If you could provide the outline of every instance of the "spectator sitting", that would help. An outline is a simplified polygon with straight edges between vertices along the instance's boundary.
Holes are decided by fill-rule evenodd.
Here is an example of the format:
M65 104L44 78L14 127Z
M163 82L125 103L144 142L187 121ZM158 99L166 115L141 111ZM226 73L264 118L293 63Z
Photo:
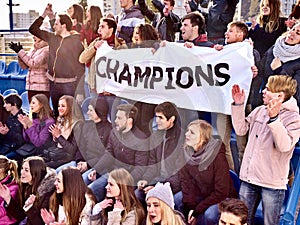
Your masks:
M25 143L23 136L23 127L21 123L19 122L18 117L20 115L24 115L24 114L21 108L22 104L22 100L20 96L16 94L11 94L7 96L6 95L4 102L4 106L6 110L6 111L10 113L10 115L7 120L4 124L0 122L0 153L1 155L5 155L9 158L14 158L16 155L15 150L21 146Z
M167 225L183 225L187 224L185 221L184 216L178 211L174 210L174 200L171 188L169 183L167 182L164 184L158 182L146 195L147 209L148 213L147 214L147 218L146 225L162 224Z
M47 167L42 158L37 156L33 156L25 159L22 166L21 173L21 182L20 186L21 194L21 198L20 202L16 201L13 196L9 189L4 187L0 189L0 196L4 199L5 203L5 207L8 215L20 221L24 220L21 224L30 225L34 224L39 225L44 224L40 212L41 209L49 209L49 201L50 197L54 191L55 171Z
M0 122L3 124L5 124L8 117L9 117L10 113L5 109L4 104L4 98L2 94L0 94Z
M212 126L204 120L194 120L188 126L185 135L184 154L187 162L180 172L181 189L183 194L183 202L186 216L188 214L188 222L191 224L195 224L199 225L204 224L216 224L218 220L218 213L219 215L217 204L229 197L237 197L237 196L229 171L229 166L225 154L225 147L221 140L212 137Z
M81 129L83 122L83 115L81 109L72 96L64 95L59 100L58 110L59 114L56 124L52 124L49 128L49 131L52 135L55 145L48 148L44 149L43 156L47 165L52 168L55 168L75 159L75 156L78 150L77 142L79 139L81 133Z
M83 224L91 224L90 220L90 216L92 212L92 209L95 204L95 198L91 192L86 186L78 169L74 167L68 167L61 170L58 174L54 183L56 190L52 195L50 199L50 212L46 209L41 209L41 215L45 224L50 224L54 223L63 224Z
M145 219L145 213L143 208L141 204L136 197L134 193L134 182L133 178L127 170L120 168L121 169L116 169L110 172L108 178L108 183L106 187L107 192L105 197L108 197L101 202L95 205L93 212L92 221L99 221L98 224L120 224L127 225L142 224Z
M0 218L1 224L9 225L10 224L16 224L17 220L17 219L9 215L7 211L4 203L8 201L10 195L15 201L18 201L19 195L19 180L17 168L18 166L16 161L8 159L8 158L2 155L0 155L0 197L1 195L0 202ZM7 192L7 195L3 194Z
M219 203L219 208L220 214L219 225L228 225L232 224L237 225L247 225L248 211L248 209L244 202L240 199L228 198Z
M19 114L18 117L19 122L23 125L23 135L25 142L32 143L37 149L36 153L40 155L40 150L48 146L51 142L51 134L49 131L49 127L56 122L55 121L52 116L52 111L49 104L48 98L43 94L38 94L33 96L31 100L30 105L31 110L33 119L32 119L25 115ZM21 156L16 155L17 159Z

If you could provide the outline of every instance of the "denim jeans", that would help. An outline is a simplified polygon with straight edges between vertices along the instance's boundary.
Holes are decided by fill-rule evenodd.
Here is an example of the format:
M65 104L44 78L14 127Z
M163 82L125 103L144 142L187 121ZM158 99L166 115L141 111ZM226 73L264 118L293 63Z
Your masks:
M76 167L77 165L76 161L71 161L67 163L62 165L57 168L56 167L56 171L57 175L63 168L69 167L67 166Z
M215 204L206 209L207 210L203 213L205 214L200 214L197 218L197 225L213 225L218 224L219 215L218 204Z
M87 186L92 190L92 191L96 197L97 198L97 202L103 201L106 195L106 188L105 188L107 184L108 177L108 173L106 173L98 178Z
M254 224L254 218L258 205L262 199L262 206L264 221L264 225L274 225L279 224L280 214L284 199L285 195L285 190L281 189L275 189L267 188L255 185L242 181L239 194L241 200L243 200L248 208L248 225Z

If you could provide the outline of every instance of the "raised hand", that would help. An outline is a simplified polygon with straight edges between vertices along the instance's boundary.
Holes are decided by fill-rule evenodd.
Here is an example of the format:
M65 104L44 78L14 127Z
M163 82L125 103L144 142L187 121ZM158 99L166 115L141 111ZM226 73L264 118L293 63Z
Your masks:
M111 199L105 199L99 203L96 204L98 205L102 208L100 209L104 209L110 206L112 206L113 202L113 200Z
M16 43L12 42L11 41L8 45L10 49L11 49L17 53L22 49L23 49L22 44L21 46L20 42Z
M283 102L281 98L272 98L274 99L270 100L267 106L267 109L269 117L272 118L276 117L279 113L282 103Z
M237 84L233 85L232 90L232 97L235 104L243 104L245 99L245 96L244 89L241 90L239 86L240 85L235 85Z
M32 121L29 117L25 115L19 114L18 117L19 122L23 125L24 129L26 129L32 126Z

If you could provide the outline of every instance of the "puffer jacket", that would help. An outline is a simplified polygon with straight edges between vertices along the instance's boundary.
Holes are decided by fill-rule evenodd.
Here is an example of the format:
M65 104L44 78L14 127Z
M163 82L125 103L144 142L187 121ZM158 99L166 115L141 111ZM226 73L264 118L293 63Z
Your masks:
M11 176L7 176L0 182L2 185L6 185L10 191L11 197L15 200L17 201L18 199L18 194L19 186ZM13 224L17 222L17 219L9 216L4 205L5 203L3 199L4 198L0 198L0 225L8 225Z
M279 118L272 122L268 122L270 118L267 111L267 106L264 105L256 108L245 118L244 105L232 105L232 122L237 135L245 135L249 130L248 140L240 170L240 179L246 182L266 188L281 189L286 189L286 185L288 181L289 163L292 156L295 144L297 143L300 135L300 120L299 109L296 100L292 97L282 104L279 114Z
M15 218L20 221L27 217L26 225L45 225L39 211L43 208L49 210L49 200L52 194L55 189L54 182L56 177L56 173L54 169L47 168L47 174L40 183L37 189L37 193L30 193L30 186L24 187L22 191L22 195L25 200L32 194L39 196L36 201L33 205L29 206L25 211L16 200L12 199L8 205L6 205L6 209L9 215Z
M39 91L49 91L50 86L49 81L50 80L46 77L47 67L48 69L49 48L48 43L42 40L41 41L34 44L34 47L30 52L26 53L22 48L19 52L18 55L18 59L20 66L24 69L29 68L29 72L26 78L26 90Z
M121 31L117 33L117 37L125 40L126 44L131 43L132 41L133 32L135 27L140 24L144 24L145 22L144 16L142 14L140 10L139 6L134 5L128 9L122 11L122 12L117 18L118 26L121 26Z

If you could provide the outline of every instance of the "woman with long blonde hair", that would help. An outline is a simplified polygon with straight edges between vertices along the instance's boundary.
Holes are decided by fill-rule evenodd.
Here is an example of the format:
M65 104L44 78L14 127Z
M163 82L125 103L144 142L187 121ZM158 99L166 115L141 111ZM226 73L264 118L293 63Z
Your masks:
M146 225L152 225L156 224L165 225L181 225L186 224L184 217L181 213L175 210L174 209L174 200L171 188L169 183L168 182L164 184L160 183L157 183L154 188L153 188L147 193L146 197L147 207L147 212L148 210Z
M126 169L120 168L121 169L116 169L110 172L108 178L108 183L106 187L107 192L106 195L106 199L99 203L94 207L93 212L92 221L100 221L100 224L104 225L109 224L135 225L141 225L145 217L145 213L143 208L141 204L136 197L134 191L134 181L132 176Z
M265 53L275 42L278 37L288 29L285 25L285 21L286 19L282 17L281 6L281 0L261 0L260 5L260 12L256 19L252 25L248 35L254 43L254 48L259 52L261 57L263 57Z

